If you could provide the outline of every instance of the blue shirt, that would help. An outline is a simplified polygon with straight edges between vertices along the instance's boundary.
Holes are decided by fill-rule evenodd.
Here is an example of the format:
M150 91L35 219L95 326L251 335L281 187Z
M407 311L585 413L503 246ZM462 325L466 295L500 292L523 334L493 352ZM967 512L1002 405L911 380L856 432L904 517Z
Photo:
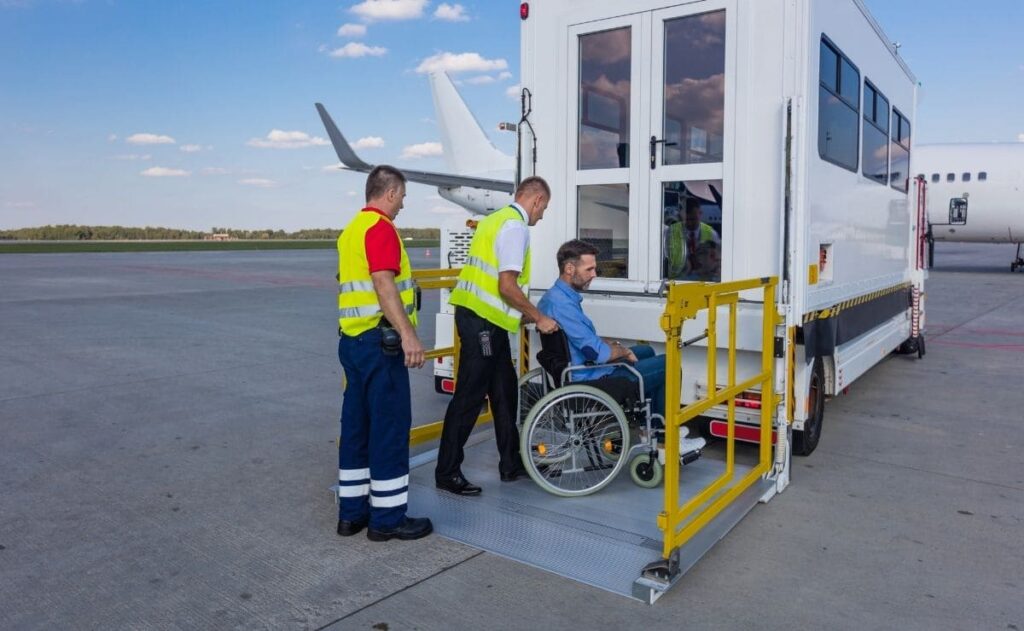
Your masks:
M611 347L599 337L592 322L582 309L582 296L563 280L558 279L542 298L538 304L539 311L557 322L569 341L571 364L575 366L591 362L600 364L608 361L611 355ZM570 378L576 381L596 379L612 372L614 367L604 367L570 372Z

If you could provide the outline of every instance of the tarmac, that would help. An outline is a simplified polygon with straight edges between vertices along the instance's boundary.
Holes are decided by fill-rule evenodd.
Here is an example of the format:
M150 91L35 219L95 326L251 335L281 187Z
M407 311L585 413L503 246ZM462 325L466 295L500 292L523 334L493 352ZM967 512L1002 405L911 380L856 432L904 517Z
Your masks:
M647 605L433 535L421 541L378 543L335 535L336 509L328 489L335 482L341 374L336 355L335 255L331 250L177 253L0 255L0 629L412 629L637 628L1024 629L1024 307L1024 274L1008 272L1013 246L939 243L927 288L927 357L890 356L826 406L822 443L810 457L794 459L792 484L771 502L756 507L654 606ZM441 419L448 397L434 393L429 366L413 373L415 423ZM431 346L436 293L427 295L420 331ZM438 267L437 249L410 253L418 267Z

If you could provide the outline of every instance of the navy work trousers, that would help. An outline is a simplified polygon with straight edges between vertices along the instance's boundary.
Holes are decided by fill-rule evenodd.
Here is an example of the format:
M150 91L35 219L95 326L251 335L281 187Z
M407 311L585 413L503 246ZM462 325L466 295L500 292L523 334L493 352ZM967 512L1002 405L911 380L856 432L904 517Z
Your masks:
M511 473L523 467L519 452L519 435L516 425L517 379L512 361L508 332L464 307L458 306L455 313L455 321L461 345L455 391L446 411L439 448L435 476L439 481L461 473L461 465L464 459L464 447L480 413L486 396L490 400L494 429L499 456L499 472ZM485 330L490 336L491 356L484 356L479 334Z
M410 381L403 354L385 355L382 350L380 329L376 328L356 336L342 335L339 344L339 358L344 369L346 381L341 418L341 438L339 448L339 519L351 521L368 520L372 529L390 529L401 523L406 513L408 492L409 452L409 435L411 424Z

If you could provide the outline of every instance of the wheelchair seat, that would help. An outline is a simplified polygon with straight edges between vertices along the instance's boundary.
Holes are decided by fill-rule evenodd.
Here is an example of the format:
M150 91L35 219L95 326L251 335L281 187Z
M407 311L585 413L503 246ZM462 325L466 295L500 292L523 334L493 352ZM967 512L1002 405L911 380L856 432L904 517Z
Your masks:
M542 350L537 353L538 361L551 378L556 388L566 385L562 383L563 371L572 364L568 339L563 330L559 330L548 334L540 333ZM639 401L640 393L638 382L627 377L607 375L593 380L574 381L570 383L581 385L589 385L605 392L625 407L629 408ZM584 365L597 365L592 362L588 362Z

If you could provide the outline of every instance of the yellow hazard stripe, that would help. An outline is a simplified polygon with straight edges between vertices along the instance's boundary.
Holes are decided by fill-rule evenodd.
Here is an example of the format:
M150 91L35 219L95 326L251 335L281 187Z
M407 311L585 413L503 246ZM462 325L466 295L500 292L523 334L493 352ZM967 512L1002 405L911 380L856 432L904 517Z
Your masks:
M908 281L891 287L875 291L853 298L838 303L826 308L806 313L803 316L803 323L806 324L814 320L823 320L835 317L844 309L864 304L893 293L910 288L912 284Z

